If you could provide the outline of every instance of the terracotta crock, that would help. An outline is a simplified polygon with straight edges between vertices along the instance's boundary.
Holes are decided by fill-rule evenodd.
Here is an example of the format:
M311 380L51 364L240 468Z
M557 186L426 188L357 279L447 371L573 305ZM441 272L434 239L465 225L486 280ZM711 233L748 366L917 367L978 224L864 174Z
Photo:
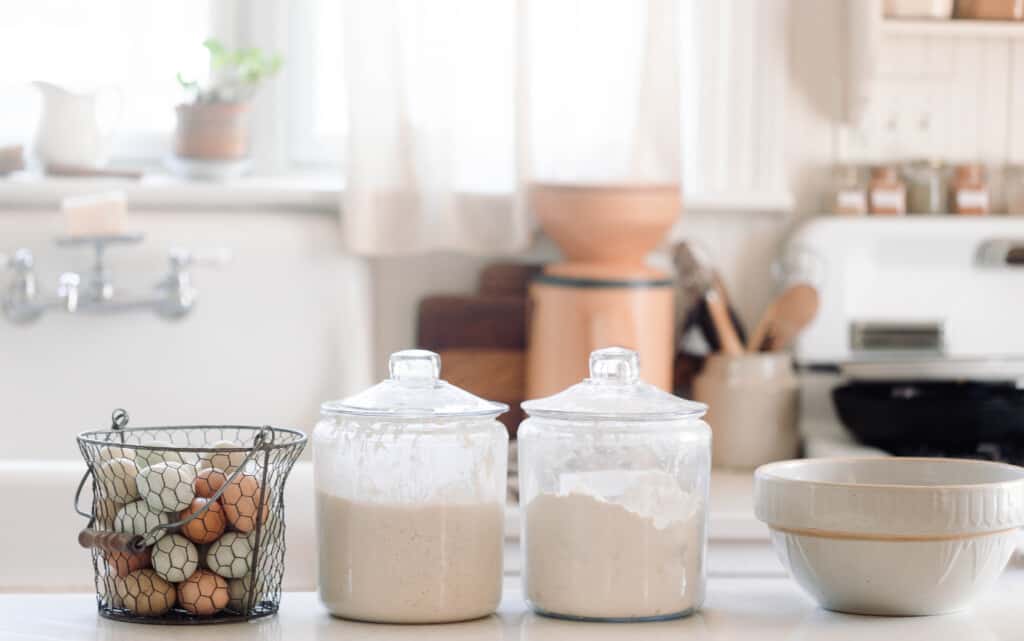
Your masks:
M568 262L618 268L628 275L628 268L643 269L647 254L660 244L680 214L682 205L679 185L594 185L539 183L531 188L531 205L543 229L558 245Z
M615 345L638 351L647 381L667 391L672 388L674 288L670 275L645 265L647 254L661 243L682 210L679 185L611 185L537 184L531 190L532 206L545 232L559 245L567 261L548 265L530 286L529 341L527 353L527 397L548 396L584 378L590 352Z
M175 154L180 157L204 160L240 160L247 157L249 148L249 127L248 116L250 106L248 102L217 102L207 103L179 104L176 109L177 117L177 127L175 135Z

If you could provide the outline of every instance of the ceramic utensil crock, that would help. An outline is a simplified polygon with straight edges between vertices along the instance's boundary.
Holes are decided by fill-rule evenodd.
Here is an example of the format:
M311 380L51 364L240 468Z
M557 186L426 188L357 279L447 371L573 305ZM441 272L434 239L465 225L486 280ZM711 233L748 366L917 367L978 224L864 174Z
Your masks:
M610 345L622 345L638 351L644 360L646 380L664 390L671 390L674 328L674 287L670 275L646 265L646 257L663 239L682 211L679 185L610 185L536 184L530 190L531 203L544 230L558 244L566 260L546 266L543 274L534 280L530 288L530 338L527 353L527 397L551 395L586 376L586 358L591 351Z

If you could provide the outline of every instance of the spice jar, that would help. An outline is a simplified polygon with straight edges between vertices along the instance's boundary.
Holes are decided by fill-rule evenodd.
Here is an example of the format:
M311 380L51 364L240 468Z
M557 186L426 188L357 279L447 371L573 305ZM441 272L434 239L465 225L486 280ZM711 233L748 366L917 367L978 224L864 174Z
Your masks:
M1024 165L1010 165L1005 168L1004 175L1004 189L1007 212L1012 215L1024 215Z
M947 183L949 178L949 170L941 161L932 159L916 161L907 164L904 169L904 174L907 179L907 204L908 212L914 214L943 214L948 213Z
M864 186L861 181L858 167L851 165L839 165L833 169L833 198L832 207L835 214L842 215L863 215L867 213L867 199Z
M319 596L331 614L350 619L396 623L438 623L478 618L492 613L500 602L503 566L504 514L508 436L496 417L508 409L507 405L486 401L440 379L440 357L425 350L406 350L390 355L390 378L350 398L322 404L322 417L313 434L314 467L319 541Z
M518 431L524 594L538 613L573 619L629 621L666 619L690 614L701 606L705 591L704 563L710 460L710 428L701 420L707 406L676 397L640 380L638 353L614 346L591 353L589 378L552 396L522 403L529 416Z
M869 201L870 213L874 215L903 215L906 210L906 190L895 169L889 166L881 166L872 168L869 186Z
M950 207L953 212L963 215L981 215L989 213L989 196L981 165L977 164L965 164L957 166L950 184Z

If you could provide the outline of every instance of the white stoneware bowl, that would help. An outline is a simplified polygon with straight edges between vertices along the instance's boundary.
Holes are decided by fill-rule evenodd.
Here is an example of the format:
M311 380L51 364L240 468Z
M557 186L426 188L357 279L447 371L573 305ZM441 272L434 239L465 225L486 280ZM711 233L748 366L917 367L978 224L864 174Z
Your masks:
M755 515L769 526L776 552L795 580L825 608L849 613L883 615L931 615L961 610L999 578L1015 547L1017 529L1024 524L1024 467L974 460L878 457L793 460L767 464L755 470Z

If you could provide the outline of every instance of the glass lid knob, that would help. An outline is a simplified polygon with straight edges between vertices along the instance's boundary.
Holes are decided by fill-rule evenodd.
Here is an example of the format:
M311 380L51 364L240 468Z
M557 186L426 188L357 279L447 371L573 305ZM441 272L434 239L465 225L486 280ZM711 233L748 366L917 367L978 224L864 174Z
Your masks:
M411 349L392 353L389 359L389 370L390 378L403 383L424 384L431 384L437 381L440 375L440 356L436 353L427 350Z
M639 379L639 354L635 351L620 347L610 347L593 351L590 356L589 362L590 380L599 383L626 385L636 383Z

